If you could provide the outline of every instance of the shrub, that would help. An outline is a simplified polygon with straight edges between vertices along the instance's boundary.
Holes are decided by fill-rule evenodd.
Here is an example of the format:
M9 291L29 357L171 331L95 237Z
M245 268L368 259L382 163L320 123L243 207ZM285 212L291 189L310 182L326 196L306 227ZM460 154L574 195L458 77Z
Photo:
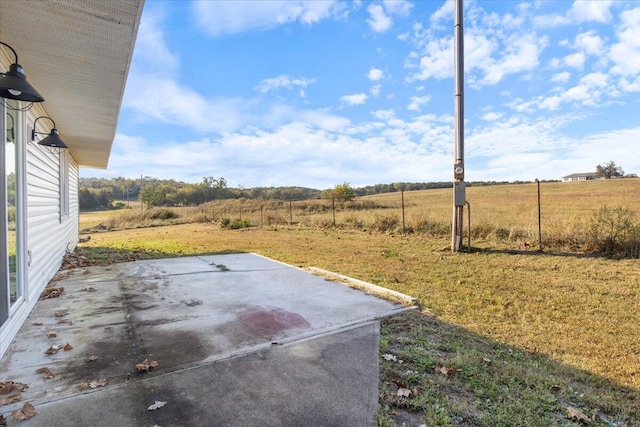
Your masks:
M7 221L10 222L16 222L16 211L15 207L8 207L7 210Z
M205 223L209 222L209 220L206 214L201 212L194 215L190 218L190 222L197 223Z
M252 225L249 220L245 219L240 219L232 220L229 218L223 218L220 223L221 227L224 228L232 229L232 230L251 227Z
M508 229L501 227L497 227L494 232L495 237L499 239L505 239L509 238L510 234L510 232Z
M397 215L380 215L376 214L374 219L370 226L370 230L381 232L391 232L395 231L398 226L400 222Z
M509 239L513 241L520 240L524 240L528 238L529 237L529 233L525 230L519 228L513 227L512 227L509 233Z
M471 234L473 238L485 239L491 237L495 231L495 226L486 221L482 221L476 224L472 224Z
M355 215L349 215L344 219L344 223L356 229L360 229L364 228L364 222Z
M612 208L605 206L594 213L589 222L588 226L586 244L587 242L587 249L604 255L610 257L640 258L640 224L636 221L634 213L629 209L620 207Z
M179 214L173 210L166 208L155 208L145 212L144 219L161 220L165 220L181 218Z
M288 224L288 220L278 215L267 214L264 219L266 224L269 225L286 225Z
M441 222L434 221L424 218L413 221L412 222L409 228L414 232L427 234L428 236L435 237L442 237L451 233L451 227Z

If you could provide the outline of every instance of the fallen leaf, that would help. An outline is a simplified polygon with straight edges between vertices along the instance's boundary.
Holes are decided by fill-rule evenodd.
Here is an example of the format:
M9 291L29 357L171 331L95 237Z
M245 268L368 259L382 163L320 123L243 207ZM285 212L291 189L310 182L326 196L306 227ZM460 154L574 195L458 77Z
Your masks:
M26 420L31 418L40 413L34 409L32 403L26 402L21 409L12 412L12 417L16 420Z
M11 381L7 381L5 382L1 382L0 385L0 394L7 394L13 390L16 389L20 391L24 391L25 390L29 387L28 384L25 384Z
M61 310L54 312L54 316L57 317L62 317L67 315L68 313L69 315L69 309L63 309L65 310Z
M390 361L397 361L397 357L395 355L391 354L384 354L383 357L385 360Z
M108 383L108 379L106 378L99 378L99 379L92 381L89 384L89 388L94 389L99 387L103 387L107 385Z
M0 406L7 405L15 402L20 401L22 394L19 392L17 392L12 394L5 398L0 398Z
M56 345L53 346L49 347L50 348L45 351L45 354L52 355L57 353L60 349L60 347Z
M159 365L157 361L150 361L146 358L143 362L135 365L135 369L139 372L145 372Z
M575 421L589 423L589 419L582 411L577 408L569 406L568 408L567 406L567 415L570 419Z
M38 373L42 373L44 379L50 379L55 377L55 373L49 368L47 367L43 367L38 369L34 372Z
M408 397L412 394L411 390L404 388L399 388L396 394L398 396L404 397Z
M58 323L66 323L70 325L73 325L75 322L73 320L69 319L60 319L59 318Z
M165 406L167 402L155 401L156 402L147 408L148 411L152 411L156 410Z
M82 291L89 292L95 292L98 290L93 287L88 287L86 288L79 289Z
M72 347L74 346L72 346L68 343L67 342L63 348L64 351L68 351L74 348Z
M484 363L491 364L492 362L492 360L488 358L484 357L483 356L482 360Z
M409 385L405 382L397 380L391 380L392 382L393 383L400 388L408 388Z
M436 365L436 372L440 373L444 375L448 378L452 373L461 371L461 369L457 369L449 366L443 366L445 365L440 366Z
M89 357L87 361L90 362L100 359L98 358L100 357L93 355Z
M5 417L1 414L0 415L0 426L7 426L7 421Z
M53 287L46 287L39 298L41 300L60 297L64 291L64 287L57 288Z
M57 333L51 333L47 335L47 338L55 338L57 337Z
M44 324L41 322L35 322L33 323L32 324L32 325L37 326L41 326Z

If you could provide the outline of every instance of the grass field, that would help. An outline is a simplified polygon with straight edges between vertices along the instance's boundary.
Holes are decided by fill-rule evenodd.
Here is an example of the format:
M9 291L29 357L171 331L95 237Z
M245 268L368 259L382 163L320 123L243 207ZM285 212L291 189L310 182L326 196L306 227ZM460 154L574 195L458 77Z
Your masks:
M378 284L419 298L424 314L411 314L384 322L381 343L381 376L379 425L531 426L576 425L567 416L567 407L581 410L593 425L639 426L640 420L640 266L638 260L602 258L568 251L539 251L520 247L516 240L475 239L472 253L451 253L449 237L431 237L421 233L373 232L368 228L320 228L300 220L292 226L279 225L230 230L213 223L198 223L97 233L81 248L95 258L178 256L194 254L241 251L257 253L301 267L316 266ZM549 230L587 221L600 206L621 206L640 213L640 180L621 180L600 182L543 184L542 193L543 222ZM531 185L468 188L475 224L490 223L499 228L528 227L537 220L536 189ZM450 215L451 191L432 191L404 193L412 216L425 215L444 222ZM385 209L339 213L346 215L388 215L393 208L388 206L398 193L370 197ZM398 389L410 390L409 396L397 396ZM211 206L207 209L231 209L231 203L226 208Z

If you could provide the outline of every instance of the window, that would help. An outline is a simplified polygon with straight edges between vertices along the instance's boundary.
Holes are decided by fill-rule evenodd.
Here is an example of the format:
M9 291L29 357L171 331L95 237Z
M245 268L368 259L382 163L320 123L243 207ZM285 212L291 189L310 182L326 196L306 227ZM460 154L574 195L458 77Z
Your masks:
M60 166L60 184L59 188L60 194L60 222L69 217L69 163L68 156L66 152L61 152L60 155L59 168Z

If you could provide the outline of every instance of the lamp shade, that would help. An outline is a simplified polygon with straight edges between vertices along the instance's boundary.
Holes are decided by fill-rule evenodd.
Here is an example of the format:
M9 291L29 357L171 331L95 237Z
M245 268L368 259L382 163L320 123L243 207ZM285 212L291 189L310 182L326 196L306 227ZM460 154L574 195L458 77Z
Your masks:
M68 147L62 140L60 137L57 129L53 128L47 137L38 142L38 145L50 147L54 148L67 149Z
M44 98L28 83L22 67L19 64L15 63L10 65L9 71L0 75L0 97L15 100L31 102L43 102Z

